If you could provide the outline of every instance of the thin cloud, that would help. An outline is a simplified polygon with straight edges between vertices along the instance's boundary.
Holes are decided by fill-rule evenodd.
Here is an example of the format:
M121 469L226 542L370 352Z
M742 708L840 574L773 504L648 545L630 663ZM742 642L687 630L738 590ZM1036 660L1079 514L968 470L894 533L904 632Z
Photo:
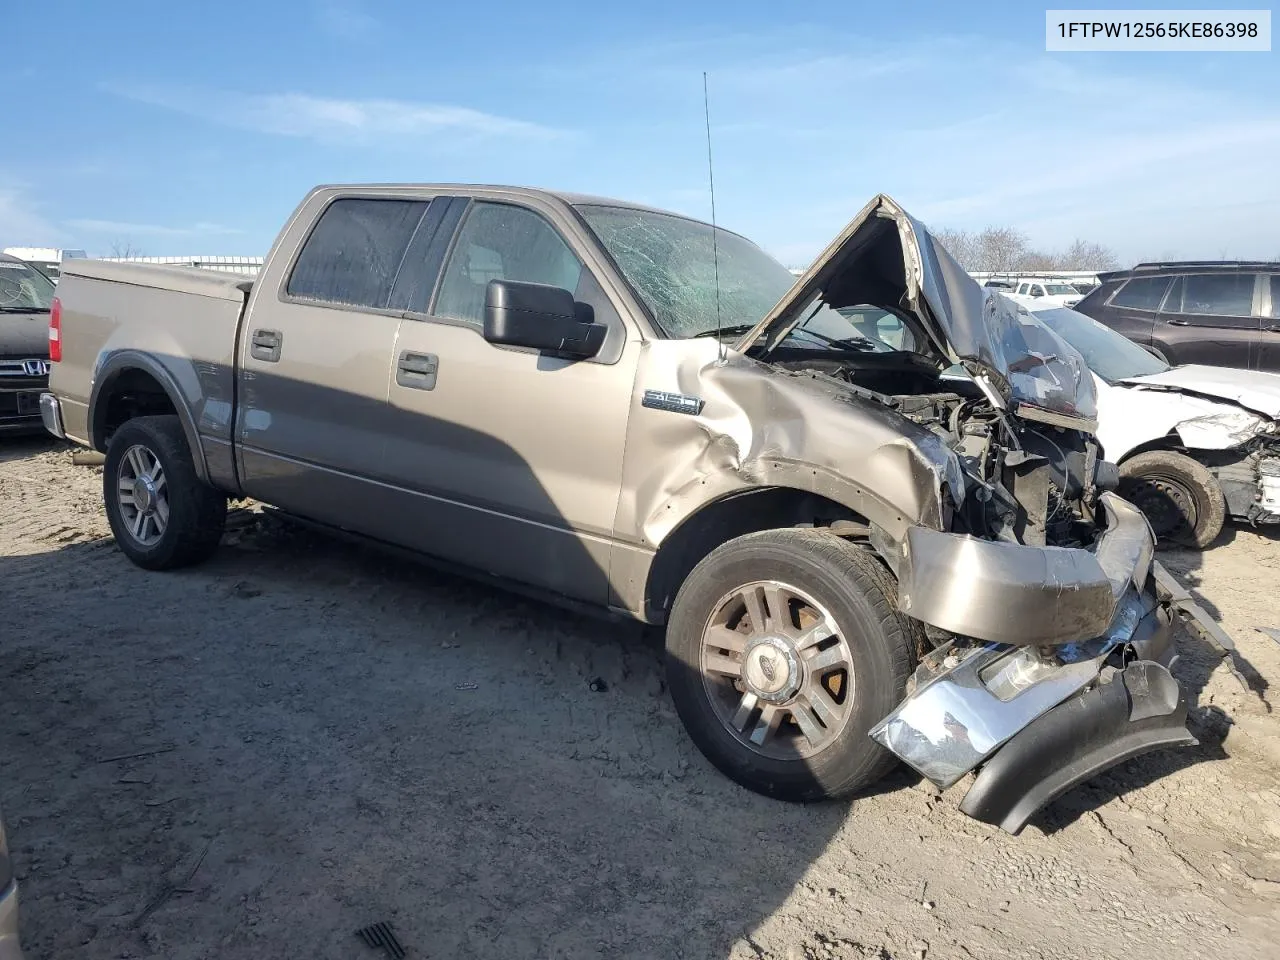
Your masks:
M57 245L64 238L61 230L41 213L35 202L31 200L23 186L0 179L0 246L26 246Z
M144 87L107 87L111 92L135 101L172 110L207 121L273 135L302 138L327 143L365 143L389 137L426 141L433 137L494 138L529 140L549 140L562 136L562 132L539 124L480 111L463 106L385 99L357 99L327 98L296 92L256 94L159 89Z
M240 229L213 223L201 222L187 226L174 226L95 219L75 219L68 221L68 226L87 233L168 238L204 236L228 236L244 233Z
M326 2L318 5L315 11L315 19L318 29L323 33L339 40L366 39L380 31L382 24L358 4L350 3Z

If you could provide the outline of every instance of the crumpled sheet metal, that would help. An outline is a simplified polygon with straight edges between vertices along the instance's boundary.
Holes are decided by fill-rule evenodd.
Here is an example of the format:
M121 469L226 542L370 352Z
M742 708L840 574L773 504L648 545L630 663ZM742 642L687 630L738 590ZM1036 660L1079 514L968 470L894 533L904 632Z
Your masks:
M837 383L781 371L731 352L721 363L716 342L709 338L691 350L692 341L650 341L644 345L635 389L669 391L705 401L697 416L639 407L632 415L648 422L630 429L617 527L651 549L661 543L680 523L710 501L760 485L793 487L825 496L852 509L900 538L910 525L942 526L942 488L951 484L957 501L963 498L964 478L957 458L936 435L875 402L853 397Z
M1190 449L1219 450L1232 448L1245 443L1257 436L1265 435L1271 425L1267 420L1249 411L1241 409L1221 409L1217 412L1185 420L1179 423L1175 429L1182 442Z
M986 540L919 527L909 529L899 570L899 607L902 612L931 625L964 636L1010 645L1069 643L1102 635L1112 621L1120 599L1131 585L1142 588L1149 573L1155 541L1142 513L1112 493L1105 493L1101 499L1109 523L1094 551L1072 548L1031 546Z

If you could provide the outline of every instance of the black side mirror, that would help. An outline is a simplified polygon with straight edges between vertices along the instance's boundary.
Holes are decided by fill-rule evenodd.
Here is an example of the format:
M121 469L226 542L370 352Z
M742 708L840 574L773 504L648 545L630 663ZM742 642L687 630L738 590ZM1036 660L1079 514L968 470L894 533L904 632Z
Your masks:
M588 304L576 302L568 290L548 285L495 279L488 281L483 336L489 343L533 348L546 353L583 359L596 356L603 344L608 327L594 322L594 311Z

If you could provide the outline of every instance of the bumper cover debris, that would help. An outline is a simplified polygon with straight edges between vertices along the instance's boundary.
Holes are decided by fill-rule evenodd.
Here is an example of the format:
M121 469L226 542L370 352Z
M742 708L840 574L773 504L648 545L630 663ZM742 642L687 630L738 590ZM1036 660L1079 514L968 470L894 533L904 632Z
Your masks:
M1077 784L1122 761L1161 747L1196 744L1186 727L1187 701L1170 671L1173 662L1172 625L1175 614L1223 653L1235 652L1230 638L1153 557L1153 543L1146 520L1129 504L1107 494L1108 528L1093 552L999 544L975 547L972 538L951 538L960 548L942 557L928 549L948 542L927 536L910 539L904 560L901 591L912 615L956 632L955 623L970 627L967 638L933 652L921 663L908 696L869 735L942 789L975 770L980 771L960 808L964 813L1017 834L1035 812ZM1018 567L1024 550L1041 557L1041 567ZM1047 571L1059 575L1039 591L1035 583ZM1108 619L1081 639L1086 624L1095 628L1102 610ZM944 583L930 583L928 576L943 576Z
M1164 747L1196 745L1197 740L1186 730L1187 700L1166 666L1141 659L1114 674L1110 679L1059 705L1035 720L983 767L961 803L960 810L973 818L999 826L1014 835L1020 832L1035 812L1074 786L1130 758Z

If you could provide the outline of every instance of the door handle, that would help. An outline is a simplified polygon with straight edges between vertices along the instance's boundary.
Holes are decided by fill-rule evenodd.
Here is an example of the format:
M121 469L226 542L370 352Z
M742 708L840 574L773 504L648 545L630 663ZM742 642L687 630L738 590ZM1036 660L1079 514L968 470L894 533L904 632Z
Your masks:
M251 339L251 356L255 359L266 362L278 362L281 355L282 335L279 331L263 329L253 331Z
M396 379L397 384L412 389L433 390L436 385L439 361L437 355L403 351L398 357Z
M1164 322L1170 325L1181 326L1185 326L1189 325L1189 322L1185 320L1173 319L1169 319Z

